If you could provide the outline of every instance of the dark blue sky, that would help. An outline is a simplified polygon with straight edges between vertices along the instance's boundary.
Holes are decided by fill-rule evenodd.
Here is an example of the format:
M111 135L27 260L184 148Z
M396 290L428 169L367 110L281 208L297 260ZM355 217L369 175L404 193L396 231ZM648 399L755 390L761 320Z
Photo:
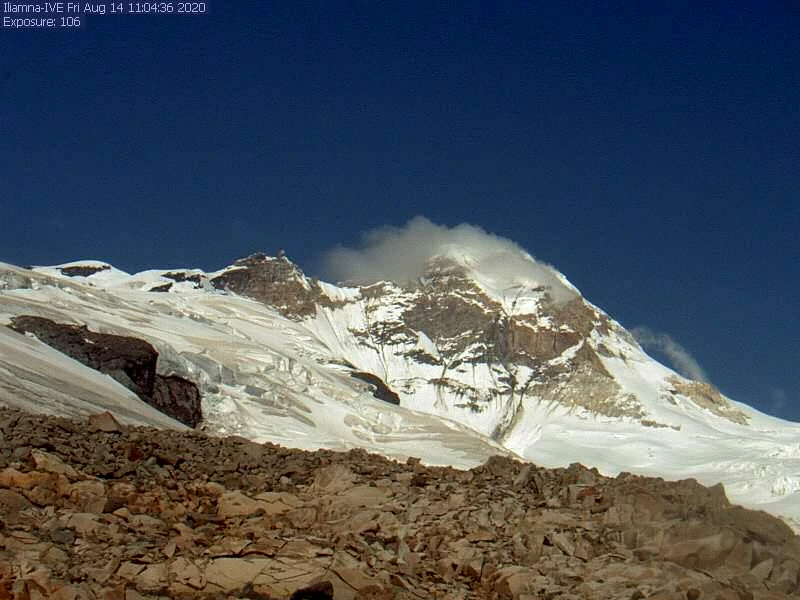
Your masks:
M92 18L78 31L0 31L0 260L21 264L50 264L81 258L100 258L130 271L159 266L218 268L251 251L282 249L312 273L321 253L335 244L356 245L362 231L386 224L401 225L419 213L444 226L468 222L518 242L534 255L557 266L591 299L628 327L643 325L668 334L690 350L723 392L765 410L800 421L796 303L800 286L797 240L800 233L800 12L795 2L738 3L656 2L229 2L210 1L208 16L108 16Z

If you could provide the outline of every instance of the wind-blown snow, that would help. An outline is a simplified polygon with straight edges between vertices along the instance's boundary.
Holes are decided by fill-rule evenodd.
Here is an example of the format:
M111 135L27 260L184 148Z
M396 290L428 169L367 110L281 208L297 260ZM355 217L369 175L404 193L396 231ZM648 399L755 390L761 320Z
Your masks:
M655 332L643 325L630 330L632 334L645 349L652 349L663 353L680 373L686 377L698 381L707 382L708 378L704 370L696 359L692 356L690 352L671 337L664 333Z
M577 290L555 269L536 260L516 243L469 224L462 224L452 228L438 225L419 215L400 228L390 227L376 229L365 234L362 247L358 249L336 247L326 254L324 264L325 275L333 280L366 283L381 281L412 283L422 277L429 259L435 256L447 258L467 268L472 274L483 274L481 283L490 289L509 294L521 289L546 288L557 303L567 301L577 295Z

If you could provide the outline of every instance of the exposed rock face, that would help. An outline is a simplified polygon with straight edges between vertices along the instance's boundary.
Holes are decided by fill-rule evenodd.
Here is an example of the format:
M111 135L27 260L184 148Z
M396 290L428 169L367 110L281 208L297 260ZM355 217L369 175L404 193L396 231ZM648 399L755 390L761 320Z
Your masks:
M385 384L385 382L374 374L358 371L353 371L350 376L363 381L371 385L373 389L373 396L378 399L392 404L399 405L400 401L399 396Z
M70 277L74 277L78 276L83 277L87 277L103 271L110 270L110 265L104 265L95 266L87 265L77 265L73 266L63 267L59 269L62 274Z
M293 263L283 256L275 258L258 253L236 261L233 268L210 280L215 288L229 291L258 300L279 310L286 316L292 318L301 318L314 314L317 303L326 302L327 297L323 296L318 285L307 280L300 269Z
M194 427L200 424L202 417L200 392L195 384L178 375L156 375L154 389L149 403L162 412L189 426Z
M732 407L722 396L718 390L708 383L699 381L682 381L677 378L671 378L669 382L677 392L689 397L697 404L720 416L725 417L735 422L743 424L747 422L746 416L740 411Z
M195 432L179 433L121 426L106 415L84 423L0 409L0 598L28 599L39 598L331 598L342 600L438 598L450 600L559 598L772 599L795 597L800 593L800 540L777 518L729 505L721 486L706 488L691 480L673 482L626 475L609 479L579 465L552 471L498 457L471 471L423 467L413 459L402 465L361 451L308 453L252 443L240 438L214 439Z
M93 332L84 326L60 324L48 319L32 316L14 317L9 327L21 333L31 333L43 342L89 367L107 374L138 395L141 399L162 412L191 427L196 427L202 419L201 402L199 390L195 384L177 375L164 376L156 372L158 353L150 343L136 338Z
M158 354L152 345L140 339L92 332L83 326L60 324L48 319L32 316L18 316L11 321L10 327L21 333L31 333L43 342L89 367L109 375L139 395L148 397L152 395L155 384L156 366Z
M167 283L165 284L157 285L150 288L148 291L153 292L169 292L173 285L172 283Z
M183 282L188 281L194 283L198 286L201 282L201 275L198 273L189 273L182 271L171 271L162 273L162 276L166 278L171 279L176 282Z

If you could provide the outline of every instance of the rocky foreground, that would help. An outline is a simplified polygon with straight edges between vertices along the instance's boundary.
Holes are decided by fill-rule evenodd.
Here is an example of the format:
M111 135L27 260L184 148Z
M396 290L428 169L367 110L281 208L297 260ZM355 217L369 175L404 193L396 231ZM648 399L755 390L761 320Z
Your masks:
M144 598L359 599L532 599L546 598L639 599L776 599L800 595L800 541L780 519L729 504L721 487L705 488L692 480L669 482L624 474L612 479L579 465L551 470L498 457L471 471L425 467L412 460L403 465L362 451L308 453L235 438L218 439L198 433L122 427L108 413L79 422L0 409L0 599L72 599L133 600Z

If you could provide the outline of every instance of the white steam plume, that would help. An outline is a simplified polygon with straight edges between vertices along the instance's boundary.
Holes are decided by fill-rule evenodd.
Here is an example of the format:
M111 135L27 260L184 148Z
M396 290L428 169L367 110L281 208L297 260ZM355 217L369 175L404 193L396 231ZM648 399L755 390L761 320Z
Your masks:
M338 246L325 254L323 262L324 276L329 279L363 284L384 280L405 284L412 283L423 275L427 261L436 255L452 258L473 271L486 275L487 279L500 286L504 285L545 286L556 303L566 301L576 296L577 292L557 271L545 264L537 261L514 242L487 232L477 226L461 224L451 228L438 225L418 215L402 227L383 227L364 233L361 247L357 249Z
M708 378L704 370L692 354L667 334L655 332L648 328L642 326L634 328L631 332L639 344L646 349L651 349L661 352L669 359L676 371L685 377L694 380L709 383Z

